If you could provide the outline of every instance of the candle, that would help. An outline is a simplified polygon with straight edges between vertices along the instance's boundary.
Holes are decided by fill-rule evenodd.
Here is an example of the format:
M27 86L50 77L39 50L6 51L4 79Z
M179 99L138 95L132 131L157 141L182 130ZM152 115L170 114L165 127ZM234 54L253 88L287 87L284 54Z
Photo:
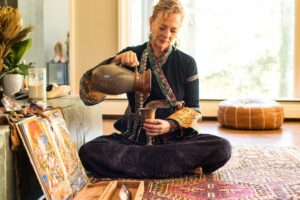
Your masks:
M28 90L29 88L29 99L33 100L37 100L46 101L46 69L44 68L30 68L29 71Z

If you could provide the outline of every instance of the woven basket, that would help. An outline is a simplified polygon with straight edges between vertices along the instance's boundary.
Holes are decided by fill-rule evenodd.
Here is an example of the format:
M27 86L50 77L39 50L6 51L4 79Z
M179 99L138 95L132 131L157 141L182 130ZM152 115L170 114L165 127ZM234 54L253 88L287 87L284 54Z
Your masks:
M227 100L223 101L219 104L218 113L218 120L221 125L230 128L239 129L260 130L271 129L275 129L280 128L283 123L284 116L283 107L277 102L271 100L253 99L236 99L234 100Z

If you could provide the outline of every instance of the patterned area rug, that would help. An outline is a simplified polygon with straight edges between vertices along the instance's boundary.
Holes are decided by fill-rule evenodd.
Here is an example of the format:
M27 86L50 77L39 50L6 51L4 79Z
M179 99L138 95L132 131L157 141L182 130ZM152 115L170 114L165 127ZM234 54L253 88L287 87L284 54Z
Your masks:
M145 188L144 199L166 200L170 199L191 200L234 200L238 199L253 200L293 200L300 199L300 151L294 148L286 147L234 147L232 157L226 166L214 173L207 175L194 175L173 179L145 180Z

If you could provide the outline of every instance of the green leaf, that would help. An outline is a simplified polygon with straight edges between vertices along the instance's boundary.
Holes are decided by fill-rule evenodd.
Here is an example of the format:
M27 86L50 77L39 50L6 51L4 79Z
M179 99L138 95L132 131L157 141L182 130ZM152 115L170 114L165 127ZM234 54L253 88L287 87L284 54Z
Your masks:
M4 62L4 66L0 74L0 79L2 79L5 74L9 74L9 73L13 74L17 74L28 75L28 68L32 67L31 65L21 64L19 64L19 63L21 59L24 55L25 53L31 46L32 41L31 38L22 41L15 44L11 47L10 52L3 60Z
M3 78L6 73L2 72L0 74L0 80Z
M30 38L28 39L27 39L23 41L19 42L15 44L11 47L12 51L11 55L11 59L12 65L17 65L27 50L31 47L32 41L32 39Z
M19 72L24 75L28 75L28 69L33 67L31 65L19 64L17 67L20 69L18 70L22 72Z

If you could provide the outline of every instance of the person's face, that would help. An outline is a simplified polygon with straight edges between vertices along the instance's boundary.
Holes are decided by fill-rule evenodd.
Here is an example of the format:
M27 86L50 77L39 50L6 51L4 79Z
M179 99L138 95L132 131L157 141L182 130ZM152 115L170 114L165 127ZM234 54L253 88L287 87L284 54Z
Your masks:
M163 12L160 12L154 20L151 16L150 21L150 30L152 34L152 45L159 48L160 50L164 50L170 46L174 41L181 25L182 19L182 15L180 14L172 14L164 19Z

